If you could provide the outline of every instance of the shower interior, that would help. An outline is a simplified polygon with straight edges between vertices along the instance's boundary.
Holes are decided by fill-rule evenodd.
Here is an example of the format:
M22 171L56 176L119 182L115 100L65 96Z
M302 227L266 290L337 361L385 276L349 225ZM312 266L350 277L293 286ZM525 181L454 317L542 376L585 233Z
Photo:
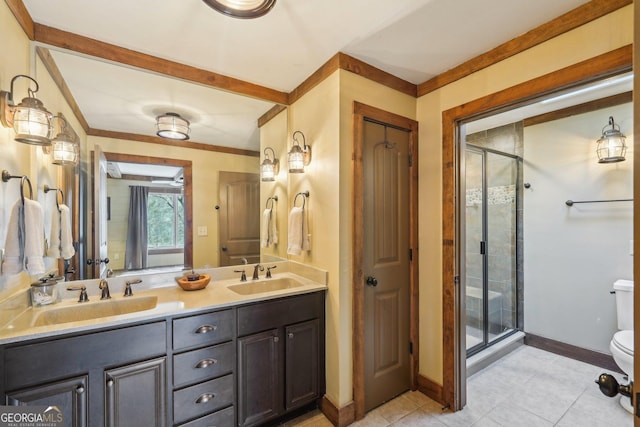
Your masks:
M520 122L472 134L466 136L465 167L465 239L466 247L465 270L466 343L467 357L477 353L519 330L522 324L522 283L523 279L522 258L522 193L518 187L522 179L521 157L523 128Z

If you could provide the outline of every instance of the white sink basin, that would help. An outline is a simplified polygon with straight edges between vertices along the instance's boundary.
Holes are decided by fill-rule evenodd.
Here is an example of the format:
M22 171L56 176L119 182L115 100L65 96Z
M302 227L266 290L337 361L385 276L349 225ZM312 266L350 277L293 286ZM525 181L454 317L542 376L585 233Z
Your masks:
M267 280L248 282L229 286L228 289L240 295L250 295L277 291L299 287L303 285L295 279L289 278L278 278L276 279L265 279Z
M79 303L58 307L53 306L49 308L44 308L35 315L32 326L40 326L53 325L71 322L76 322L126 314L151 310L159 308L158 299L156 296L143 296L120 299L83 303Z

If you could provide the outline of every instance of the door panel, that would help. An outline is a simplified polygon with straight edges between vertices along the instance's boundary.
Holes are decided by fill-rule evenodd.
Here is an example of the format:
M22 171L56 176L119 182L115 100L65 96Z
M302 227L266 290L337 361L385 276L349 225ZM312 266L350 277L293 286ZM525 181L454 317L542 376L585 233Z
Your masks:
M219 214L220 266L237 265L242 263L242 258L246 258L250 264L259 262L260 256L260 203L259 199L260 187L259 174L228 172L220 172L219 179L219 191L220 205Z
M409 288L410 284L409 255L409 132L389 127L374 122L364 121L363 165L364 181L364 240L363 267L369 286L365 286L364 311L365 332L364 337L365 356L364 360L365 410L369 410L409 389L410 385L409 341Z

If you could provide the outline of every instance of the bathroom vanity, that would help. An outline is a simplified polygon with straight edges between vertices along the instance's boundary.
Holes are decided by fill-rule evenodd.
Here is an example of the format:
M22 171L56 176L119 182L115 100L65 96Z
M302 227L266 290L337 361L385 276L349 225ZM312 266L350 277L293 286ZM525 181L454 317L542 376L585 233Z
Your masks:
M102 326L96 321L83 330L49 336L15 340L0 346L0 400L7 405L57 405L62 411L66 425L83 426L105 425L186 426L253 426L277 419L293 411L313 404L325 394L324 354L325 320L324 304L326 287L315 286L281 296L269 294L263 299L251 298L193 309L123 321L114 326ZM197 299L199 291L188 293L181 291L184 298Z

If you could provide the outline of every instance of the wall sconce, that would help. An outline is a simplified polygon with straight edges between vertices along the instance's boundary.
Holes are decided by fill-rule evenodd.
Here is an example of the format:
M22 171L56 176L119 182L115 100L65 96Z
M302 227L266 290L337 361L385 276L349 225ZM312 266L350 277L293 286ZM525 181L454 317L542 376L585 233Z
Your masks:
M601 137L597 142L597 154L599 159L598 163L611 163L624 161L626 152L626 137L620 131L620 127L614 123L614 119L610 115L608 125L603 128ZM611 128L606 130L607 126L611 126Z
M205 4L217 11L225 15L236 18L250 19L262 16L269 12L275 4L276 0L245 0L241 1L235 0L203 0Z
M55 116L59 123L60 130L59 132L52 141L51 147L52 163L58 165L77 165L79 161L79 145L75 136L75 134L66 120L61 114Z
M310 163L311 157L311 147L306 144L306 140L303 133L300 131L295 131L292 136L293 142L292 147L288 154L288 159L289 173L304 173L304 166L306 166ZM296 137L297 133L302 136L303 144L303 148L300 147L299 142Z
M183 118L177 113L169 112L156 118L157 135L164 138L178 140L189 140L190 125L189 121Z
M13 127L16 135L14 139L19 142L33 145L46 146L52 144L50 139L52 128L51 123L52 115L44 106L42 102L35 97L35 93L39 90L39 86L36 80L26 75L18 75L12 78L10 86L10 92L0 91L0 121L4 127ZM22 99L21 103L17 105L14 104L14 81L21 77L31 80L35 85L35 90L28 88L28 97Z
M266 147L264 150L265 158L261 165L261 181L274 181L279 172L280 164L279 166L279 161L276 157L275 152L271 147ZM269 159L269 155L267 150L270 150L272 154L272 159Z

